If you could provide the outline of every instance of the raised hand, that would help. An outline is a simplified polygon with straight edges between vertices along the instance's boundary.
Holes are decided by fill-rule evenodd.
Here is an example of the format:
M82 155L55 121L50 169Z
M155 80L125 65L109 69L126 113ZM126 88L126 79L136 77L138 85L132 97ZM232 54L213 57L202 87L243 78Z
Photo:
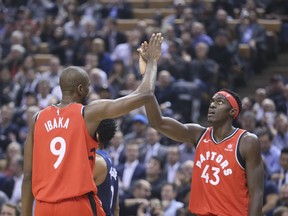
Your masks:
M145 72L146 65L147 61L152 60L156 60L158 61L160 57L162 52L161 47L163 40L162 34L160 33L156 33L158 34L152 34L148 44L146 41L142 43L140 48L137 49L140 55L139 58L139 63L140 73L143 75Z

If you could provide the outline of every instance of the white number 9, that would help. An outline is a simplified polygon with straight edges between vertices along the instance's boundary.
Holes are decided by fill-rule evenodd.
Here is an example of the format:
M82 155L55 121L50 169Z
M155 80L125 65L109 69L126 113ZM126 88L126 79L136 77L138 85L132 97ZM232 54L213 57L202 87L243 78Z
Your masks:
M57 160L54 164L54 167L56 170L62 161L64 157L66 150L66 144L65 140L61 137L55 137L50 143L50 150L54 155L59 156ZM60 143L60 148L58 149L56 149L56 144L59 143Z

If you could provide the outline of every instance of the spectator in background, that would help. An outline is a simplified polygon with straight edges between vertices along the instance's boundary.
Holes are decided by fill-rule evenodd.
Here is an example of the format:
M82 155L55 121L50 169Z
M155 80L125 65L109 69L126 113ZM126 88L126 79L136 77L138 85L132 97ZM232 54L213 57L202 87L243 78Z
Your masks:
M162 206L164 210L164 216L176 216L177 214L177 210L183 207L184 204L178 201L176 201L177 192L176 187L174 184L170 183L166 183L162 185L161 192L161 200Z
M195 152L195 148L193 144L191 143L183 143L179 145L180 157L180 163L182 164L187 161L190 160L194 160Z
M166 160L167 149L168 148L161 143L160 144L161 135L154 129L150 127L148 127L145 133L145 139L144 144L141 145L140 154L140 161L144 162L145 164L150 160L152 156L156 156L160 158L163 162Z
M126 160L124 164L120 164L116 167L119 178L119 188L123 194L128 192L131 185L136 180L145 178L145 168L144 164L140 163L138 159L139 157L139 145L136 140L131 140L126 144L125 151Z
M282 206L280 206L276 208L275 209L273 212L272 216L288 216L288 207Z
M267 174L269 174L265 171L267 171L266 163L264 163L265 173L264 189L263 194L263 201L262 214L266 216L272 216L273 211L277 204L278 198L279 198L278 193L278 188L275 182L274 182L269 179L268 178Z
M208 46L209 47L213 45L213 41L211 37L206 34L205 26L200 22L195 21L195 22L192 23L191 29L191 33L193 38L192 45L193 48L196 48L196 45L201 42L207 44Z
M109 148L107 150L112 160L115 167L119 165L120 164L124 164L126 160L125 151L125 145L124 143L123 134L121 130L118 130L115 134L113 138L111 139Z
M14 81L11 73L10 72L8 67L4 66L3 65L0 69L0 105L14 101L15 101L17 94L20 89L20 85Z
M275 104L276 107L275 108L277 112L283 112L285 113L287 111L286 106L286 100L284 94L285 83L284 80L283 76L279 74L273 74L270 78L270 82L268 86L267 87L267 97L273 100Z
M259 122L263 119L264 113L264 111L262 105L263 100L267 97L267 92L265 88L257 88L254 95L254 101L255 99L253 106L253 113L254 111L256 115L256 119L258 123Z
M122 60L115 60L112 67L108 74L109 74L108 82L111 87L112 91L112 95L114 99L115 98L119 97L119 92L125 82L125 77L127 74L127 70Z
M174 40L170 40L167 42L168 48L167 53L160 58L159 63L159 71L165 70L170 72L170 73L175 80L183 79L187 79L187 71L189 67L189 64L183 59L182 54L182 42L176 39L172 39Z
M208 54L209 50L209 46L205 43L203 42L199 42L195 47L196 59L192 60L191 64L189 81L196 81L200 82L203 89L209 94L210 94L215 91L218 87L218 83L217 78L219 74L219 66L213 59L209 58Z
M127 42L127 38L125 34L118 29L117 19L107 18L105 20L105 23L102 29L101 30L101 35L103 39L104 37L106 51L109 53L112 53L116 46L120 44L123 44Z
M258 136L261 147L261 153L263 158L266 163L266 175L268 179L269 177L275 173L279 172L280 168L279 158L281 153L281 151L276 146L272 145L273 135L270 130L266 127L265 127L257 129L256 131L256 135Z
M280 113L276 115L276 117L275 121L274 126L276 133L274 136L272 143L276 146L281 150L286 147L288 147L288 119L287 115L283 114L284 113Z
M288 152L288 148L284 148L281 150L281 154L279 158L280 164L280 170L276 173L275 173L271 176L271 180L274 180L277 184L279 190L283 185L288 184Z
M65 35L71 37L72 40L77 43L80 39L82 34L85 30L83 25L81 21L82 19L82 15L83 15L81 11L76 9L72 12L72 16L69 21L64 24L64 29Z
M56 57L52 57L49 62L49 66L48 70L42 73L42 79L44 79L48 80L51 88L52 89L58 85L59 85L59 81L60 75L62 69L60 64L60 60Z
M241 128L246 130L252 133L254 133L257 127L256 115L255 114L253 111L248 110L244 112L243 113L241 116L240 122Z
M133 48L135 51L137 46L138 47L140 43L140 36L139 32L135 30L132 30L127 33L127 42L125 43L118 44L115 48L111 54L111 58L113 61L118 60L122 60L127 68L130 69L132 58L132 52Z
M14 142L9 143L5 152L6 152L5 157L5 166L3 171L2 171L5 176L7 177L11 177L13 175L13 171L11 169L12 166L11 165L13 158L14 158L18 155L22 155L22 147L19 143L14 141Z
M156 84L154 93L156 97L159 104L164 104L162 103L168 102L172 103L175 101L176 97L176 93L174 89L173 88L174 78L172 77L170 72L166 70L162 70L160 71L159 71Z
M151 196L151 184L147 181L144 179L139 179L132 184L130 189L130 193L125 196L124 197L119 199L119 204L120 212L119 216L136 215L139 208L143 208L142 205L147 206L149 205L149 200Z
M146 134L148 123L148 121L145 115L141 114L135 114L132 119L132 131L124 136L125 143L126 142L128 142L132 140L136 140L138 139L143 141L141 142L144 142Z
M218 72L219 71L217 82L220 88L226 88L231 87L235 85L233 82L234 77L232 71L232 66L234 65L235 59L235 52L230 44L229 37L230 37L227 31L223 30L219 30L215 35L214 44L210 47L209 52L209 57L215 61L219 66Z
M9 202L14 203L12 204L17 204L21 202L21 198L22 190L21 190L23 178L23 156L19 154L16 154L12 159L10 164L10 168L12 175L6 178L4 183L2 184L0 189L4 192L6 193L6 194L9 198Z
M167 149L167 156L164 173L165 173L166 181L169 183L173 183L175 182L175 178L177 173L180 168L181 165L179 161L180 161L180 154L179 147L177 146L169 146Z
M103 10L104 17L109 17L113 19L129 19L133 18L133 12L130 3L123 0L115 0L113 1L105 4Z
M279 198L277 202L277 207L286 207L288 208L288 184L284 184L280 187L279 192ZM274 210L276 211L277 208Z
M113 66L113 62L108 52L105 51L105 44L103 39L99 38L96 38L92 41L90 53L93 55L96 55L98 60L98 68L99 68L105 72L109 76Z
M3 151L4 152L5 152L8 145L10 143L14 141L18 141L19 140L18 135L19 129L19 125L13 122L13 118L15 111L15 109L14 104L9 103L11 104L6 104L1 106L1 108L0 113L1 111L0 120L0 145Z
M161 199L161 188L164 182L165 182L165 178L163 176L164 167L164 163L160 158L156 156L152 156L149 161L145 164L146 166L146 175L145 179L150 183L152 187L151 192L151 198L156 198Z
M267 47L266 40L266 31L264 27L258 23L257 22L257 15L256 11L252 10L248 12L245 8L241 13L240 18L240 23L236 25L235 29L236 37L238 41L239 44L245 44L249 45L251 53L250 62L251 64L252 62L252 71L257 74L262 73L262 71L265 65Z
M1 209L1 213L0 215L3 216L19 216L21 215L20 210L18 206L14 204L10 204L9 202L5 203L4 203Z
M228 31L228 27L227 23L228 19L228 15L226 11L224 9L220 8L216 11L215 15L215 19L212 20L210 24L207 28L207 33L214 41L216 36L219 31Z

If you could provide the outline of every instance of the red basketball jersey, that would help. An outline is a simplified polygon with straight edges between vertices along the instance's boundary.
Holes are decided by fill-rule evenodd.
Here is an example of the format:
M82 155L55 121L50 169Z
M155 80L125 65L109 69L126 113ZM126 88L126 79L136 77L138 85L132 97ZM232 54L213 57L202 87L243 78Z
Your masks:
M94 155L98 144L88 133L83 116L84 106L80 104L74 103L64 108L59 108L55 106L49 106L40 112L35 123L34 132L33 164L32 173L32 189L34 196L37 200L48 202L57 202L69 198L81 196L91 191L96 194L97 190L93 178L93 172L95 159Z
M241 216L248 216L249 198L245 170L241 164L241 157L237 154L239 154L238 144L241 137L246 131L240 129L236 129L233 134L218 142L213 138L213 129L209 126L200 139L196 148L196 154L195 154L190 197L189 210L194 213L201 215Z

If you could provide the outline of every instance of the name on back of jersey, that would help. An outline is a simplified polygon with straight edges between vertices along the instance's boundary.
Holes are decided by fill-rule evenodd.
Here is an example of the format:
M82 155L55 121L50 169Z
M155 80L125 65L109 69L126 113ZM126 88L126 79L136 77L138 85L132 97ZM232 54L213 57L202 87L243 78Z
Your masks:
M68 118L64 119L64 117L57 117L59 118L54 118L51 120L46 121L44 124L45 128L46 128L47 132L49 132L55 129L61 128L68 129L69 125L69 123L70 119Z

